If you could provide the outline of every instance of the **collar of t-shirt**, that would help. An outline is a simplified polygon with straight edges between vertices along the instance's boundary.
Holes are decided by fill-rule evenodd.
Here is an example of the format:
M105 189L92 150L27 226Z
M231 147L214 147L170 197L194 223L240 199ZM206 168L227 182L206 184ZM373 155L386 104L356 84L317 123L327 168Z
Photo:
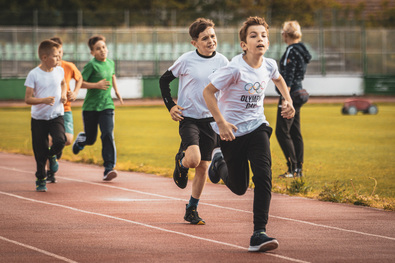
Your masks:
M196 48L196 52L200 57L207 58L211 58L215 56L216 55L216 51L213 52L211 56L205 56L199 53L197 49Z

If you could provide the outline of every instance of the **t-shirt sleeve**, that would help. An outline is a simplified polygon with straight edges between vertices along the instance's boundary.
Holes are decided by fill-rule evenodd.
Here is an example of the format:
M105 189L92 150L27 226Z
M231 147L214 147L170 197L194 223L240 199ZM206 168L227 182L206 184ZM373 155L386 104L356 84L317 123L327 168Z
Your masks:
M72 66L73 76L72 76L76 81L80 81L78 80L82 77L81 73L75 65L76 64L71 64Z
M209 79L211 83L216 89L221 90L225 88L230 86L235 80L236 79L230 67L222 67L213 73L209 75Z
M93 69L92 63L90 62L88 62L84 67L82 73L81 72L84 81L88 81L88 80L92 73Z
M280 72L279 72L277 64L275 60L271 59L270 60L269 58L268 63L271 69L270 79L278 79L280 76Z
M27 87L33 88L34 90L35 86L35 75L32 71L30 72L29 72L25 81L24 85Z
M173 76L177 78L184 73L185 73L184 71L185 67L185 63L183 57L185 56L182 56L178 58L174 63L168 70L172 72Z

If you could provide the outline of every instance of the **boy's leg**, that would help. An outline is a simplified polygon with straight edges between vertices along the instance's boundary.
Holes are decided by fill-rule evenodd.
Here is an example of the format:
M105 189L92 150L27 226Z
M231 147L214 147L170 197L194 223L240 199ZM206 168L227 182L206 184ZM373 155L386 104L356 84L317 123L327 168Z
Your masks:
M277 139L285 157L287 161L288 169L287 173L284 174L279 177L283 177L288 174L292 174L293 170L295 169L296 163L295 148L290 134L290 130L294 120L294 118L290 119L286 119L281 116L281 109L282 108L278 107L276 125L276 131L275 131Z
M269 210L271 198L271 186L272 188L271 179L271 168L270 137L272 130L269 126L263 125L250 134L248 157L249 158L253 174L252 178L255 186L254 191L253 218L254 216L254 231L252 237L251 235L249 250L251 252L263 252L275 249L279 246L278 241L274 238L267 236L266 231L266 227L268 220Z
M116 161L116 150L114 136L113 132L114 128L114 110L110 109L106 109L108 110L101 111L99 117L99 126L101 131L102 151L102 157L104 162L103 164L105 168L105 173L111 171L115 167Z
M301 107L295 106L295 112L294 121L290 131L290 134L292 138L295 151L296 161L297 163L295 168L296 168L298 172L298 176L302 176L302 165L304 161L304 145L303 138L301 133L301 129L300 114Z
M66 139L64 123L63 115L58 117L49 121L49 134L51 135L52 141L52 145L49 151L49 156L57 155L61 153L65 145Z
M238 195L243 195L249 187L249 168L247 156L248 146L247 141L249 136L245 135L246 136L236 137L236 139L232 141L220 141L221 149L225 163L222 165L218 166L218 173L225 184L232 192Z
M99 121L99 117L101 114L101 112L93 111L83 111L83 118L84 130L86 138L85 141L78 143L82 146L89 145L93 145L95 142L97 137Z
M32 143L33 150L36 163L36 177L40 180L44 180L46 176L45 166L48 159L49 150L48 147L48 136L49 130L48 125L48 121L40 120L36 120L32 118L31 121Z
M66 138L67 138L65 146L71 145L72 141L73 143L74 133L73 120L73 116L71 111L64 113L64 122Z
M273 129L268 126L263 125L250 134L248 157L250 161L253 174L252 180L253 180L255 186L254 191L254 203L253 207L254 217L254 231L261 230L266 232L266 225L268 221L269 210L271 198L272 180L271 169L270 136Z

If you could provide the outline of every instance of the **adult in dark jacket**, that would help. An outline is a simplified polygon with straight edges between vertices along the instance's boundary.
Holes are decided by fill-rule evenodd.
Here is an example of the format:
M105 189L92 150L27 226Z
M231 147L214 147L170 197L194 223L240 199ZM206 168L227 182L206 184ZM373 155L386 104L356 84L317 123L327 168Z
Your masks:
M285 81L291 94L295 91L303 88L302 83L306 70L307 64L311 61L311 56L305 45L301 42L302 34L300 24L296 21L288 21L284 23L282 31L282 39L288 46L280 61L279 70ZM280 95L277 115L276 132L276 136L282 150L287 161L288 171L279 176L283 178L301 177L303 174L302 169L304 158L304 145L301 132L300 113L302 105L294 100L295 115L294 118L288 119L282 118L281 113L283 99Z

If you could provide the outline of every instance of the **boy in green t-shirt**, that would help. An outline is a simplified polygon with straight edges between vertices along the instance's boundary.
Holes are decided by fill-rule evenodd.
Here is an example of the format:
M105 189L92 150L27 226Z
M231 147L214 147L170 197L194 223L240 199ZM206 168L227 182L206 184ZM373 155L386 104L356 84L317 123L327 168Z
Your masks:
M84 128L85 132L80 132L77 137L73 145L73 153L77 154L87 145L92 145L95 143L99 126L101 131L102 149L102 156L105 168L103 180L108 181L112 180L117 176L117 172L113 169L116 162L116 148L113 134L114 126L114 111L115 107L111 95L111 89L113 86L116 96L123 105L123 101L117 87L116 82L114 62L107 58L108 51L104 37L99 35L91 37L88 42L91 52L94 57L84 67L82 73L83 81L82 88L88 89L82 108Z

